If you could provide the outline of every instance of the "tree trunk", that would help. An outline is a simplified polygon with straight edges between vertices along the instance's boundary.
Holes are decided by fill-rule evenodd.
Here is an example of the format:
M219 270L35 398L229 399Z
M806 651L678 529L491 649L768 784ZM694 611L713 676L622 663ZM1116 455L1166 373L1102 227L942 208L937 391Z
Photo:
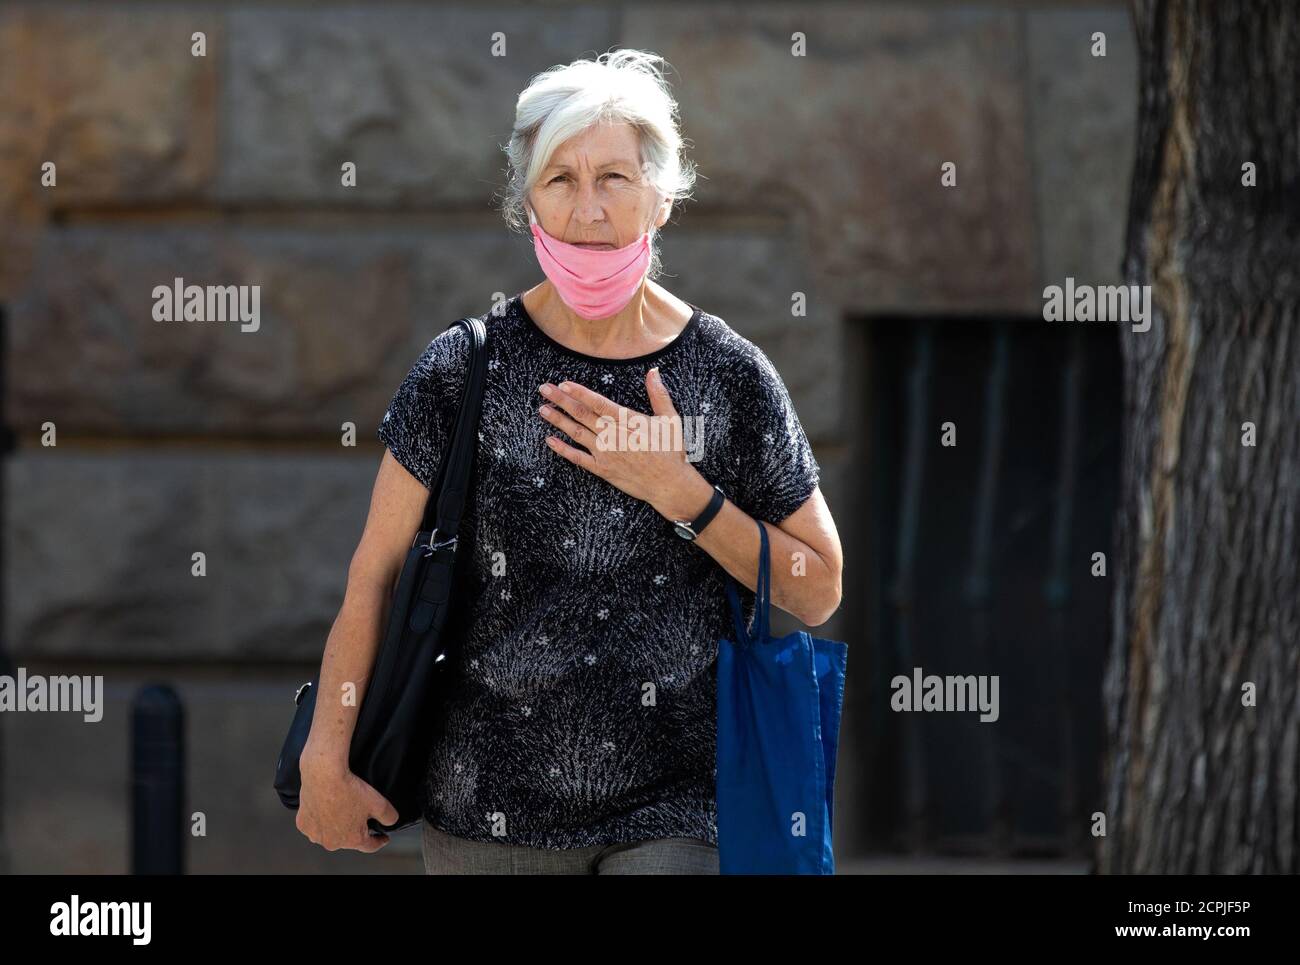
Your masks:
M1129 285L1152 285L1151 329L1142 333L1122 325L1125 427L1120 511L1117 518L1113 639L1105 682L1107 733L1105 836L1099 839L1098 869L1104 873L1300 873L1300 541L1300 53L1300 7L1291 0L1134 0L1134 14L1140 52L1138 140L1124 266ZM1243 423L1254 423L1257 445L1243 445ZM1254 164L1255 187L1243 185L1246 163Z

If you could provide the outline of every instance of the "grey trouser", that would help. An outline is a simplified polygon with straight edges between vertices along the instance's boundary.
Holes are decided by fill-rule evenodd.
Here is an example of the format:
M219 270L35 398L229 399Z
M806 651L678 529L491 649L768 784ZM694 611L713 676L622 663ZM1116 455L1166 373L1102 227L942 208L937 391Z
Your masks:
M421 822L423 861L428 874L719 874L719 854L716 846L698 838L678 837L568 849L543 849L505 843L471 841L451 835L435 827L426 819Z

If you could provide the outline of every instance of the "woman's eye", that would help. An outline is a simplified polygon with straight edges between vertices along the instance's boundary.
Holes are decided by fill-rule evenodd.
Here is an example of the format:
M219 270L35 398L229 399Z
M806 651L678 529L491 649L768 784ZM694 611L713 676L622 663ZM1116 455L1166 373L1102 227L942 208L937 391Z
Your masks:
M567 175L558 175L548 180L547 185L554 184L562 180L567 180ZM605 177L615 177L626 180L626 176L617 172L609 172L602 176Z

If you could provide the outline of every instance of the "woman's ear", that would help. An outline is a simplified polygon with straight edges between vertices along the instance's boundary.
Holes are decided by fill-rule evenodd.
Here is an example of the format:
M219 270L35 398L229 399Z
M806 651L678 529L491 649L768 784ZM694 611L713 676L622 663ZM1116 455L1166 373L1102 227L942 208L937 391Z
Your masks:
M672 198L664 200L659 207L655 222L655 227L660 228L666 223L671 212L672 204Z

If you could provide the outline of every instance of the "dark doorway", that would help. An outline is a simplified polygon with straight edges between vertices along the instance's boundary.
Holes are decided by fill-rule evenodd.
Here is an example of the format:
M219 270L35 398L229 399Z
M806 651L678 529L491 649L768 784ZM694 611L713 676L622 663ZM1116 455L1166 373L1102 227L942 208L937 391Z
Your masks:
M1107 323L1048 323L1027 318L868 319L871 379L866 393L872 420L869 460L871 569L867 607L873 650L869 675L867 825L871 848L923 852L1079 857L1091 854L1088 819L1100 806L1100 756L1103 742L1102 673L1110 632L1112 524L1118 491L1122 382L1117 330ZM982 723L978 712L895 712L889 704L895 675L911 676L917 666L927 675L998 675L999 718ZM1106 577L1092 576L1093 553L1106 553ZM942 446L942 424L955 424L956 446Z

